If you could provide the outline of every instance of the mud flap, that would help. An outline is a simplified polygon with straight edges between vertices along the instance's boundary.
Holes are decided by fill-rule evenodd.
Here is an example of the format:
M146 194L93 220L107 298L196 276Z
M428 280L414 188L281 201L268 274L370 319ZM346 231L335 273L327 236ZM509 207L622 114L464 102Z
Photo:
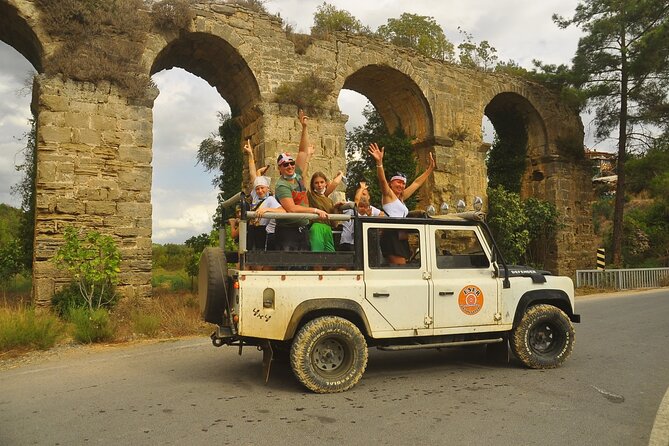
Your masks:
M499 364L508 364L510 361L510 356L508 344L508 339L504 338L502 342L486 344L486 359L491 362Z
M271 363L273 359L273 352L271 344L268 340L262 342L261 348L263 352L263 374L265 379L265 383L268 383L271 366Z

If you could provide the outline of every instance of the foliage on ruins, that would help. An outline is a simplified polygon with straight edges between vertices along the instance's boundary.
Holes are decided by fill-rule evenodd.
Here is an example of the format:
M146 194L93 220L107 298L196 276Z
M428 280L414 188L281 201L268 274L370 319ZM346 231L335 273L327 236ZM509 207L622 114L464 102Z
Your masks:
M95 82L107 81L115 85L130 98L142 99L152 84L148 74L142 72L141 57L149 22L143 0L67 0L56 2L48 0L36 0L36 6L41 10L40 18L48 33L61 44L45 63L46 74L52 75L60 74L72 80Z
M311 29L312 36L326 36L334 32L343 32L355 34L371 34L371 30L368 26L364 25L356 18L346 10L336 8L335 6L325 2L318 6L314 15L314 24Z
M40 19L48 34L61 44L45 63L45 73L49 75L61 75L69 79L92 82L107 81L119 88L129 99L138 100L145 98L153 83L141 64L142 52L152 23L162 31L187 29L192 21L193 14L189 7L190 0L65 0L57 2L49 0L36 0L35 4L40 12Z
M314 110L322 107L333 90L331 83L313 73L303 77L296 82L285 83L279 86L275 93L275 100L279 103L295 105L300 109L313 113Z
M183 30L187 30L191 25L194 15L191 9L189 0L165 0L152 3L151 5L152 19L155 26L159 29L164 31Z
M463 36L464 40L458 46L458 62L463 66L474 69L480 69L484 71L489 71L495 68L498 58L496 55L497 50L486 40L476 43L473 39L473 35L459 27L458 28L459 33Z
M308 47L313 43L314 39L311 35L300 33L295 33L293 25L286 23L284 26L284 30L288 39L294 44L296 54L302 55L306 54Z
M446 39L443 30L433 17L416 15L416 14L404 13L398 18L390 18L385 25L381 25L377 30L377 35L389 42L399 46L413 49L422 55L440 60L448 61L452 61L454 57L454 45Z

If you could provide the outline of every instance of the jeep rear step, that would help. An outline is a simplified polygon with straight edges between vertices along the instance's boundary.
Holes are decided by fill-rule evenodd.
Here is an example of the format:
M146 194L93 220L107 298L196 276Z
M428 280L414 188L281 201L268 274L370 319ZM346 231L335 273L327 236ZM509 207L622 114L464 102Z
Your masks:
M485 339L466 341L443 342L437 343L417 344L399 345L377 346L376 348L380 350L389 351L411 350L424 349L442 348L455 347L469 345L491 344L504 342L505 338L495 338L493 339Z

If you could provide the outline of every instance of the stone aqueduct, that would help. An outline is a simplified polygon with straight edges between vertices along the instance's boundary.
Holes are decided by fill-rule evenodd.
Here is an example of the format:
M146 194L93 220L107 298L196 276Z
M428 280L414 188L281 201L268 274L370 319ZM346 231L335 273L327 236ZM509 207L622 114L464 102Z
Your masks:
M312 42L304 55L298 55L278 20L232 5L205 3L192 6L196 16L188 33L151 33L144 48L143 63L148 75L178 66L206 80L220 92L243 127L242 138L250 138L268 164L285 147L296 147L299 137L295 107L277 103L274 94L280 84L294 82L304 73L315 73L334 87L321 112L311 120L310 135L319 149L314 165L329 173L344 166L346 116L340 112L336 101L341 88L359 92L372 102L391 130L399 126L416 138L415 149L420 164L424 164L429 150L435 154L438 168L421 194L422 204L452 202L486 193L486 145L482 142L481 125L484 114L494 123L505 114L512 113L528 134L528 166L523 178L522 195L542 198L556 204L563 223L555 239L545 241L553 270L570 275L578 268L589 266L592 255L592 227L589 209L591 197L588 168L561 152L559 140L583 140L583 126L578 116L542 87L517 78L472 70L425 58L371 38L339 35ZM138 105L126 100L112 84L77 82L43 74L46 57L57 46L40 26L37 10L31 0L0 0L0 38L24 55L39 73L34 83L32 109L37 121L37 180L33 294L36 302L44 302L69 279L50 261L62 240L62 229L69 224L101 230L117 239L123 255L120 289L123 295L149 296L151 291L152 206L151 202L152 156L152 103Z

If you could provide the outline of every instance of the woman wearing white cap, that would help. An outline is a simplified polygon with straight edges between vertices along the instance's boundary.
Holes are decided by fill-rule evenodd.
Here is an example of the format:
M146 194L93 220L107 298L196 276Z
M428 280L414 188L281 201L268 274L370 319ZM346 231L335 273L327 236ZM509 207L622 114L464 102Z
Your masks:
M400 172L395 173L391 176L390 181L386 180L383 164L384 148L379 148L378 144L372 143L369 148L369 152L376 162L377 175L382 196L382 206L385 213L391 217L406 217L409 211L404 202L411 197L426 180L436 167L434 157L430 151L428 168L407 187L406 185L407 179L406 175ZM405 264L407 259L410 255L408 240L402 238L399 231L385 231L382 237L381 244L382 251L390 264Z

